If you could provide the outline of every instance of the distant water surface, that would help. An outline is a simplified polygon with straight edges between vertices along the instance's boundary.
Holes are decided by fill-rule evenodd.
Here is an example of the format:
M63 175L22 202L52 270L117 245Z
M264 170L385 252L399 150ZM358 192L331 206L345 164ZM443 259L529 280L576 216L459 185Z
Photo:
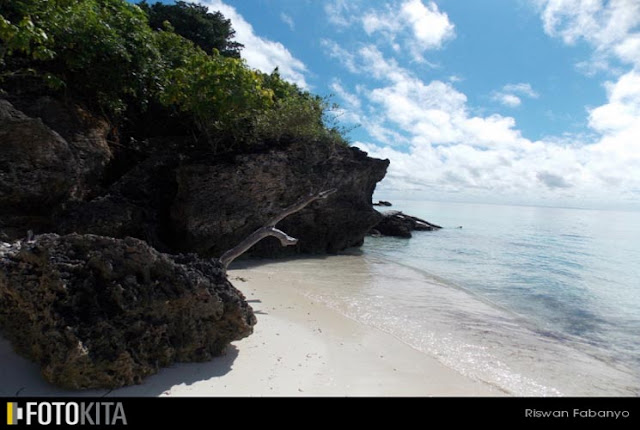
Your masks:
M368 273L366 285L346 286L338 290L319 289L311 294L351 317L384 330L470 377L490 383L514 395L638 396L640 389L640 213L551 208L431 202L396 201L393 208L446 227L435 232L415 232L412 240L367 237L360 259L365 261ZM342 271L355 270L343 266Z

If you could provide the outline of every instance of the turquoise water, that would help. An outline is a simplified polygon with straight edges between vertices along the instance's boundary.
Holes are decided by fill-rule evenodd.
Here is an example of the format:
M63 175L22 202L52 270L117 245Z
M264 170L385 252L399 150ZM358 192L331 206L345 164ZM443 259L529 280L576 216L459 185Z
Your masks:
M446 364L473 378L485 381L515 395L613 395L638 396L640 392L640 213L550 208L431 202L395 201L393 208L446 227L435 232L415 232L412 240L368 237L362 250L374 280L366 289L352 293L346 291L328 300L338 301L349 316L388 331L412 346L437 357Z

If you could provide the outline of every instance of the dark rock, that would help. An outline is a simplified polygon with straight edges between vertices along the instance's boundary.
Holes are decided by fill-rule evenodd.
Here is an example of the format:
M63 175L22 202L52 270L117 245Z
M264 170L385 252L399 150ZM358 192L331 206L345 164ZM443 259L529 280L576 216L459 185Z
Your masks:
M322 148L315 144L255 154L238 155L233 161L215 164L191 162L180 167L177 174L178 192L171 211L180 248L205 254L220 255L243 239L284 208L313 191L336 188L337 192L326 199L318 201L279 223L278 228L299 239L298 245L284 248L274 237L261 241L250 250L251 255L270 257L298 252L307 253L333 253L346 248L362 244L365 235L380 219L380 215L371 206L371 198L377 182L384 177L389 161L368 158L365 153L355 148Z
M374 228L375 229L371 229L368 234L371 236L376 237L380 237L383 235L378 230Z
M63 234L73 233L92 234L120 238L130 236L144 240L158 250L170 251L173 240L172 233L173 229L170 218L170 209L176 193L175 170L179 163L179 158L174 154L164 153L152 156L131 170L111 186L108 194L70 207L56 218L57 231Z
M9 241L25 237L26 231L91 234L120 238L131 236L144 240L157 249L168 252L197 252L203 255L219 256L256 229L269 217L311 192L332 188L339 190L328 199L317 202L279 224L284 231L300 239L298 246L283 248L273 237L262 241L249 251L255 256L271 257L296 253L332 253L361 244L368 230L380 220L380 216L371 206L371 198L377 182L387 173L388 161L370 158L359 149L305 142L291 142L283 147L246 154L218 156L194 154L198 150L183 137L162 137L140 141L140 151L113 142L113 153L109 145L111 132L107 123L92 116L77 106L64 104L48 97L27 97L22 95L0 102L0 236Z
M374 227L381 236L389 236L405 238L412 238L412 223L407 219L400 216L384 214L382 220Z
M432 231L442 229L442 227L424 220L417 217L407 215L405 214L401 214L411 221L413 226L413 230L420 231Z
M0 227L11 237L17 234L10 229L12 225L20 226L22 236L33 225L46 222L47 215L52 206L69 199L74 187L73 154L67 142L59 135L50 129L40 120L29 117L17 110L7 100L0 100Z
M33 106L33 111L39 114L57 127L52 128L42 119L27 115L6 100L0 99L0 231L12 240L23 237L29 228L37 232L52 229L51 214L68 202L83 199L95 188L111 155L106 139L108 132L107 124L92 117L82 110L67 108L47 98L41 98Z
M37 236L33 242L0 243L0 328L19 353L40 364L45 378L56 385L73 389L107 387L111 388L140 383L142 379L175 362L204 361L220 354L230 342L250 335L256 322L253 312L242 294L229 283L223 269L217 261L205 261L193 255L170 255L159 253L140 240L129 238L121 240L91 235L75 235L61 236L50 234Z
M283 248L276 239L266 238L250 250L251 255L267 257L296 253L330 253L361 244L367 231L382 218L371 206L371 198L377 182L384 177L389 162L370 158L356 148L323 148L310 145L258 153L238 155L229 159L186 157L179 159L175 154L155 155L136 167L111 186L107 195L72 207L58 218L58 230L63 233L88 233L116 237L133 236L147 241L157 249L180 252L197 252L201 254L218 256L234 246L282 209L313 191L334 188L339 190L327 199L319 201L279 223L279 228L300 240L297 246Z
M376 203L373 203L373 206L381 206L390 207L393 205L389 202L387 201L383 201L381 200Z
M399 237L404 238L412 238L412 231L431 231L441 229L441 227L419 218L407 215L399 211L389 211L384 213L383 214L383 218L374 228L374 229L378 235Z
M99 185L102 179L107 164L111 161L113 154L109 144L109 136L111 132L111 127L108 122L95 116L79 106L71 104L65 104L51 97L39 97L34 102L16 99L16 105L29 116L41 119L46 126L60 135L68 144L73 155L74 187L72 195L74 200L82 200L94 195L99 192Z

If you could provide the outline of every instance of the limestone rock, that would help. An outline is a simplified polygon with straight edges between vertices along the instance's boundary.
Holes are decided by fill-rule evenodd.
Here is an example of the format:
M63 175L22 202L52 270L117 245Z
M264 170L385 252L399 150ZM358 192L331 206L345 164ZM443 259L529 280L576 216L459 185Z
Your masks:
M297 246L283 248L275 238L269 238L260 242L249 251L251 255L269 257L294 253L332 253L361 244L365 235L382 217L372 208L371 197L376 185L385 175L389 161L371 158L356 148L302 148L297 149L273 150L261 153L243 154L226 163L209 164L205 162L182 165L177 172L177 194L171 212L180 248L201 253L219 255L239 242L284 208L313 191L336 188L337 192L324 200L316 202L278 224L278 228L299 239Z
M391 207L393 203L386 201L381 200L376 203L373 203L373 206L380 206Z
M71 109L45 97L30 105L34 115L29 115L15 107L8 100L0 99L0 231L5 239L16 239L24 236L27 230L44 231L53 229L51 215L68 202L83 199L96 188L111 154L106 138L108 131L107 124L92 117L80 109Z
M167 251L175 250L172 233L173 229L169 215L170 208L176 193L175 172L179 161L174 153L161 153L150 157L132 169L110 187L107 194L88 201L75 204L56 217L55 221L58 232L62 234L76 233L83 234L93 234L118 238L130 236L144 240L158 250Z
M391 236L403 238L412 238L412 231L431 231L441 229L441 227L419 218L405 214L399 211L388 211L382 214L383 216L382 220L371 230L370 234L377 236Z
M160 253L141 241L133 238L115 239L91 235L62 235L48 234L35 237L34 241L0 246L0 329L19 353L40 364L45 378L56 385L71 389L117 387L139 383L146 377L175 362L204 361L220 354L230 342L250 335L256 322L253 312L241 293L230 284L221 266L214 260L203 260L194 255L170 255Z
M106 195L72 207L59 217L58 228L61 233L88 233L116 237L132 236L145 240L157 249L174 252L196 252L200 254L218 256L238 243L280 210L313 191L336 188L335 194L282 221L278 226L301 241L294 247L283 248L277 240L269 238L259 243L249 251L253 256L272 257L295 253L330 253L361 244L366 232L382 218L371 206L371 197L377 182L385 176L388 161L370 158L356 148L326 148L301 145L297 147L284 148L223 158L207 156L189 156L177 157L175 153L156 154L138 165L113 184Z

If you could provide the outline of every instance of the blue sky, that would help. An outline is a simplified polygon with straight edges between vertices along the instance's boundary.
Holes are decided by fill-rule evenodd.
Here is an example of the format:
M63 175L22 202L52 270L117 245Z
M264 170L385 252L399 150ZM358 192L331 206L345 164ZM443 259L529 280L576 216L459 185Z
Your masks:
M350 135L351 142L374 156L392 160L387 178L378 186L377 197L630 209L640 209L640 0L497 0L469 1L449 0L322 0L208 0L200 2L232 19L238 41L246 45L242 55L250 66L269 72L277 65L284 77L320 95L332 95L341 106L340 119L345 125L360 125Z

